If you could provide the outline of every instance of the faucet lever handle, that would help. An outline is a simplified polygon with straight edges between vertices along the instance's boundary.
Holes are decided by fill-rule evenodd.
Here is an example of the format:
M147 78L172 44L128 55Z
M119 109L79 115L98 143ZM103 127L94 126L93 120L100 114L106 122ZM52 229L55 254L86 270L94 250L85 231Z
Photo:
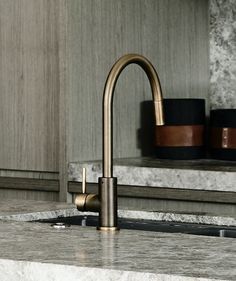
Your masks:
M83 168L82 171L82 193L85 194L86 192L86 168Z

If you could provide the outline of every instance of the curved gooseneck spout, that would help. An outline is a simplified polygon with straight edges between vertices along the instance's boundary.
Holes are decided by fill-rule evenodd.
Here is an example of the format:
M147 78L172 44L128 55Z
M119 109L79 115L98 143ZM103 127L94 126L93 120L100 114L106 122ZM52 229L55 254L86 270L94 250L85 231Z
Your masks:
M112 130L113 122L112 108L112 104L114 92L117 80L122 71L127 65L132 64L138 64L146 73L149 79L151 87L155 110L156 125L163 125L164 123L163 117L162 96L160 81L156 71L150 61L144 57L140 55L136 54L128 54L123 56L115 63L110 72L107 78L104 90L103 99L103 177L113 177L113 165Z
M156 125L163 125L164 123L163 116L162 95L160 83L157 73L151 63L143 56L135 54L128 54L123 56L115 63L110 72L106 81L103 98L103 177L99 177L99 190L98 194L91 194L86 193L85 182L85 170L83 176L83 193L76 196L75 203L80 211L99 211L99 223L98 230L105 231L118 231L117 222L117 178L113 177L112 134L113 115L112 114L112 102L116 83L119 76L123 69L128 65L134 63L142 67L148 76L150 82L154 103L155 111Z

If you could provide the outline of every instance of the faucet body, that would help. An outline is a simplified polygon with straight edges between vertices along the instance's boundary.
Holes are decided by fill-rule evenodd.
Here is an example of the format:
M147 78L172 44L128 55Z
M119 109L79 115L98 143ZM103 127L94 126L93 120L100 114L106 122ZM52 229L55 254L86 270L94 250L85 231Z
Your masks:
M121 57L113 66L107 78L104 89L103 100L103 175L99 179L99 190L98 195L92 194L80 194L76 196L75 204L79 210L94 211L99 211L99 230L113 231L118 229L117 224L117 178L113 176L113 148L112 146L113 142L112 138L113 134L113 97L116 83L123 69L130 64L137 64L144 70L148 77L151 87L155 111L156 124L157 126L164 125L161 84L157 73L149 60L142 56L137 54L128 54Z

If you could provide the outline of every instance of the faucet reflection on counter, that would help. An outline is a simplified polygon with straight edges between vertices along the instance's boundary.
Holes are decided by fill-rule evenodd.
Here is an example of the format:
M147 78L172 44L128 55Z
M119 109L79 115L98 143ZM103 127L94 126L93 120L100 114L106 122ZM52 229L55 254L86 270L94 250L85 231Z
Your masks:
M117 178L113 176L113 143L112 139L113 129L112 131L113 122L112 105L114 92L117 80L123 69L130 64L137 64L144 70L148 77L151 87L155 111L156 126L160 126L164 125L163 107L162 98L162 93L160 81L157 72L149 60L142 56L137 54L128 54L121 57L113 66L107 78L105 85L103 97L103 176L99 178L99 190L98 194L90 194L86 193L86 173L83 169L82 194L77 194L75 200L78 210L83 211L94 211L99 212L99 223L98 230L109 231L118 231L117 218Z

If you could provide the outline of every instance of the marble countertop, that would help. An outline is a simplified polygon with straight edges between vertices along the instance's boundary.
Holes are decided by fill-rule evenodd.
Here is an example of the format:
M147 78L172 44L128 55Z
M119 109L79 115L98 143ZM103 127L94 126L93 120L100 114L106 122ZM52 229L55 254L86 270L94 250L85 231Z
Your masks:
M31 221L61 217L68 217L82 215L98 215L97 213L87 212L79 212L74 204L54 202L45 201L25 200L18 200L14 199L8 200L0 200L0 220L15 221L22 221L26 222ZM119 218L123 218L149 220L163 221L172 222L170 221L179 222L192 223L214 225L232 226L236 226L236 216L216 216L215 214L207 213L187 213L167 212L157 211L153 212L134 210L118 210L118 214Z
M7 281L19 280L30 281L61 281L67 280L74 281L82 280L111 281L115 280L128 281L144 280L150 281L199 281L222 280L236 280L236 271L235 267L236 257L236 240L231 238L207 237L182 234L172 234L142 231L124 230L114 234L102 233L91 227L72 226L64 229L55 229L49 224L43 224L36 222L25 222L27 221L66 216L81 215L73 204L27 200L0 200L0 280ZM204 216L181 214L173 214L153 212L127 211L119 210L119 217L137 218L159 220L175 220L193 222L203 222ZM209 219L205 216L206 221L213 222L215 218L209 215ZM228 218L231 222L236 223L236 218ZM223 221L226 218L219 218Z
M6 281L25 280L35 281L68 280L72 281L85 280L107 281L116 280L130 280L187 281L229 280L236 280L236 240L229 238L204 237L180 234L172 234L125 230L113 234L99 232L90 227L73 226L63 229L55 229L48 224L0 221L0 280Z
M185 189L202 190L223 191L236 192L236 162L207 160L181 161L162 160L146 158L129 158L127 159L120 159L114 160L114 176L118 178L118 183L122 185L147 186L154 187L163 187ZM87 171L87 181L93 183L98 181L98 177L102 176L102 165L101 161L90 161L82 163L76 162L70 163L68 172L70 181L81 181L81 172L83 167L86 167Z
M75 205L73 204L57 202L49 201L26 200L10 199L2 199L0 202L0 220L26 221L32 221L42 219L47 219L61 217L65 217L78 215L79 213Z

